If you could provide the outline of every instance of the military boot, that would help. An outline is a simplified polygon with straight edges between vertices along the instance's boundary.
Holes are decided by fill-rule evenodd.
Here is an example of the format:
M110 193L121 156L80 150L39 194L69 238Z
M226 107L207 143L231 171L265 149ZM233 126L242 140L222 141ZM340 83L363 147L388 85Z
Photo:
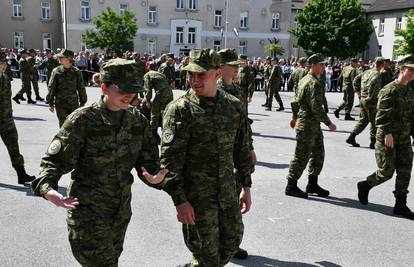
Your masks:
M262 104L262 107L267 107L268 105L267 100L265 104Z
M15 168L18 178L18 184L22 184L23 185L32 181L36 178L35 176L31 176L26 173L24 166L20 166Z
M35 101L30 98L28 98L27 103L30 104L36 104L36 101Z
M248 258L248 252L245 250L239 247L237 252L236 253L233 257L233 258L238 259L244 260Z
M314 175L309 175L308 180L309 178L308 184L306 188L306 193L311 194L315 194L321 197L325 197L329 196L330 192L329 191L322 188L318 185L318 176Z
M267 105L265 110L267 111L271 111L272 107L268 105Z
M375 149L375 145L376 139L374 138L372 139L371 140L369 146L370 149Z
M19 100L26 101L26 100L23 96L22 94L18 95L20 94L16 95L16 98L17 96Z
M283 111L285 109L283 108L285 107L281 106L275 111Z
M361 181L357 183L358 193L358 198L361 204L366 205L368 204L368 198L369 192L372 187L372 186L369 185L367 181Z
M13 97L12 100L16 102L18 104L20 104L20 100L19 95L17 95Z
M352 121L356 120L354 119L356 118L354 118L349 114L351 113L346 113L345 116L345 120Z
M353 133L351 133L349 137L346 139L346 143L350 144L354 147L360 147L360 145L356 142L355 137L357 136Z
M337 108L334 112L335 117L339 119L339 114L340 110L338 109Z
M43 99L40 95L37 95L36 98L37 101L44 101L44 97Z
M288 183L285 190L285 195L302 198L308 198L308 194L307 193L302 191L301 189L297 187L297 180L296 180L289 178L288 179Z
M406 195L401 195L403 196L396 196L396 200L393 212L396 215L400 215L404 217L409 219L414 220L414 213L407 207L406 203L407 197Z

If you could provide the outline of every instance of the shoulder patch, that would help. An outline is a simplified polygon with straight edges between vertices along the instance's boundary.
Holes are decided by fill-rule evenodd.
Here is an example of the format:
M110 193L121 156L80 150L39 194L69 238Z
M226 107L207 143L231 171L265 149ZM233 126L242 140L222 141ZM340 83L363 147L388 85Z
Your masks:
M174 134L172 130L168 128L167 128L163 130L162 135L162 142L166 144L171 143L174 139Z
M54 155L58 153L61 149L62 145L60 140L58 139L54 139L56 140L53 140L51 144L50 144L48 149L47 152L50 155Z

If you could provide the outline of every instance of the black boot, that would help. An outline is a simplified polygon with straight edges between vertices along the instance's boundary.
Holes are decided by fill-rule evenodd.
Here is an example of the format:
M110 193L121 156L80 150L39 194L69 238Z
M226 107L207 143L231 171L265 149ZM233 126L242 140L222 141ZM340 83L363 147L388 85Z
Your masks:
M375 145L376 139L374 138L375 139L371 139L369 146L370 149L375 149Z
M20 95L16 95L16 98L17 96L19 100L26 101L26 100L21 93Z
M265 110L267 111L271 111L271 106L268 105L268 107L267 105Z
M357 136L353 133L352 132L348 138L347 137L346 143L350 144L354 147L360 147L360 145L356 142L355 137Z
M400 215L404 217L409 219L414 220L414 213L407 207L406 203L407 197L406 195L401 195L403 196L396 196L396 200L393 212L396 215Z
M13 97L12 100L16 102L17 104L21 104L20 103L19 95L17 95Z
M35 101L30 98L28 98L27 103L30 104L36 104L36 101Z
M339 119L339 114L340 110L338 109L337 108L334 112L335 117Z
M268 105L267 101L266 103L261 106L263 107L267 107Z
M275 111L283 111L285 109L283 108L285 107L281 106Z
M329 191L322 188L318 185L318 176L313 175L309 175L309 180L308 184L306 188L306 193L311 194L315 194L321 197L325 197L329 196L330 192Z
M297 180L296 180L289 178L288 179L288 183L285 190L285 195L302 198L308 198L308 194L307 193L302 191L301 189L297 187Z
M32 181L36 178L35 176L31 176L26 173L24 166L20 166L15 168L18 178L18 184L22 184L23 185Z
M350 114L351 113L346 113L345 116L345 120L351 121L355 121L355 117L354 119Z
M244 260L248 258L248 252L245 250L239 247L237 252L236 253L233 257L233 258L237 259Z
M36 98L37 101L44 101L44 98L40 97L40 95L37 95Z
M361 204L366 205L368 204L368 198L369 192L372 187L372 186L369 185L367 181L361 181L357 183L358 193L358 198Z

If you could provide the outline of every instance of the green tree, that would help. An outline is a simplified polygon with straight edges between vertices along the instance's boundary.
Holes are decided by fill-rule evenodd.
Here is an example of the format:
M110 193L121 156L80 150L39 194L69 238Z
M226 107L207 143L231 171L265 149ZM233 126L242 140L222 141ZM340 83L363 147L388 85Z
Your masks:
M131 12L125 11L122 15L118 15L115 11L108 7L102 14L94 18L93 20L96 30L87 30L85 35L82 37L82 41L89 47L94 48L99 48L107 50L107 52L114 52L120 55L126 51L132 51L134 48L134 43L133 41L138 27L136 23L135 15Z
M394 44L397 48L395 52L395 55L399 56L410 55L414 55L414 9L411 9L405 16L407 19L406 29L399 29L395 30L395 34L402 37L402 39L400 39L396 40Z
M370 19L365 16L365 12L359 0L313 0L304 6L304 10L297 15L297 27L291 31L297 38L298 45L302 47L308 55L315 53L321 53L327 56L345 59L364 51L368 47L368 43L373 29Z
M273 40L271 39L269 39L269 44L265 45L265 50L270 56L275 57L278 55L282 55L285 53L285 49L279 44L279 40L277 38L273 38Z

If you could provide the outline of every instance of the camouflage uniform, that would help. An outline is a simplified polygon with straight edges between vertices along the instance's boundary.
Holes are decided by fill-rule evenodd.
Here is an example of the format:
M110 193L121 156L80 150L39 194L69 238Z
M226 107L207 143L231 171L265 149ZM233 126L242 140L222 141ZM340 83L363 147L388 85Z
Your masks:
M38 76L36 66L35 56L31 56L27 58L28 63L29 61L30 67L30 80L34 91L36 96L36 100L43 100L40 96L39 92L38 81Z
M268 104L267 107L269 111L272 107L273 97L274 96L279 105L279 109L277 110L283 110L284 108L282 100L279 94L280 89L282 80L283 78L283 74L282 70L279 65L275 65L272 69L271 74L268 81L268 88L269 86L268 93L267 102Z
M239 67L238 76L238 83L240 87L241 91L240 91L242 99L243 104L244 104L247 112L248 109L248 104L247 99L248 97L252 97L254 90L254 77L253 77L249 66L244 66L246 67ZM240 55L239 58L247 61L247 57L244 55Z
M338 112L338 115L341 110L345 108L346 118L346 119L350 117L350 114L352 110L354 102L354 96L355 94L353 86L353 81L357 74L357 69L354 67L350 66L346 66L342 71L340 77L342 77L343 91L344 94L343 99L343 103L339 106L335 112ZM356 58L354 62L358 61L357 60Z
M173 87L175 80L175 71L174 66L169 64L168 62L163 62L165 63L162 63L158 71L163 74L164 74L167 79L168 83ZM171 53L170 55L169 53L168 58L173 59L174 59L174 57Z
M388 67L381 70L382 82L382 87L386 86L388 84L394 80L394 74L391 69L391 68Z
M234 97L221 91L217 91L216 97L206 97L198 96L190 89L186 94L169 104L164 114L161 153L161 164L170 171L165 180L163 187L171 196L176 206L188 201L193 207L195 211L195 225L183 224L183 231L185 242L193 255L192 266L224 266L233 256L236 252L243 236L243 226L237 191L237 183L244 187L250 187L251 183L250 170L250 154L247 131L247 121L242 103ZM218 55L206 48L205 50L191 50L190 55L190 63L184 70L198 72L202 69L206 70L219 67ZM233 170L237 169L237 178Z
M40 176L32 184L34 195L43 196L52 189L57 190L60 177L66 173L71 172L71 183L68 195L79 199L80 204L74 209L67 209L67 222L69 234L69 239L73 254L78 262L83 266L118 266L118 259L122 252L126 230L132 214L131 207L131 187L133 183L132 168L135 168L140 179L146 182L141 170L142 165L151 173L156 172L159 168L158 148L153 138L147 119L134 108L117 111L109 111L102 99L91 105L77 109L69 116L62 127L54 138L41 162ZM137 87L135 79L142 79L142 74L131 77L135 73L131 65L131 61L120 59L116 59L106 62L101 71L103 79L108 73L124 84L111 80L125 93L136 93Z
M28 99L28 103L34 103L34 102L31 98L31 82L32 68L31 64L29 60L30 57L26 57L22 56L19 61L19 68L21 76L22 86L22 88L16 95L13 99L19 104L18 100L24 100L23 95L25 92ZM20 53L24 54L28 52L25 50Z
M51 57L41 63L38 68L40 69L45 68L47 69L47 84L49 84L49 79L50 81L51 74L54 68L58 67L60 65L57 59L53 57Z
M307 73L306 69L302 67L300 67L294 71L290 76L288 80L288 86L292 88L293 88L295 96L297 95L298 86L299 82Z
M265 91L266 101L264 105L262 106L267 106L268 96L269 92L268 81L271 74L272 69L272 65L269 63L264 66L264 73L265 87Z

